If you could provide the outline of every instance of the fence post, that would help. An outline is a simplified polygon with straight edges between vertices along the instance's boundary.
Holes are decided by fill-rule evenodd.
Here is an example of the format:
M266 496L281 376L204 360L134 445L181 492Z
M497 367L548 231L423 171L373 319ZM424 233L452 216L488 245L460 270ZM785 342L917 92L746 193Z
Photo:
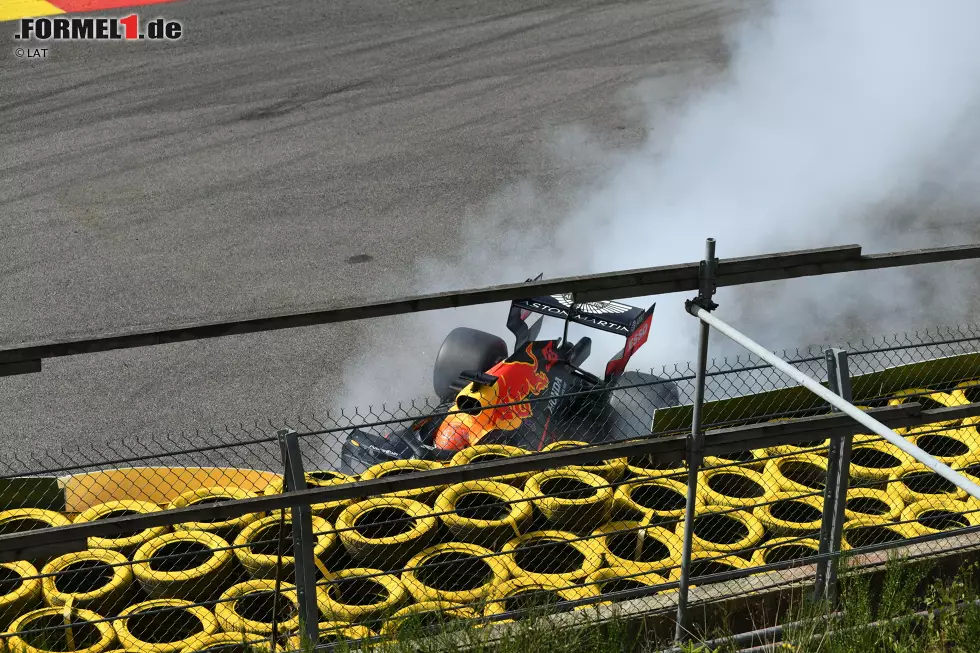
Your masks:
M301 647L318 644L318 609L316 599L314 548L315 535L313 531L311 507L307 504L291 507L293 540L293 553L300 626ZM292 429L284 429L277 432L284 466L284 492L292 492L306 489L305 474L296 431Z
M698 473L702 461L704 442L701 423L705 389L709 327L704 321L699 320L699 337L694 400L692 410L692 423L687 449L688 474L682 550L675 632L675 639L679 644L690 639L690 619L688 611L688 595L693 536L693 524L698 488ZM690 314L695 307L711 311L718 306L711 299L715 290L715 240L710 238L706 240L705 259L701 263L699 278L699 294L695 299L686 301L686 309Z
M821 524L819 554L839 553L840 549L848 485L852 435L832 437L828 454L828 468L824 499L823 518ZM828 349L825 353L828 375L828 385L830 390L849 402L852 398L847 352L839 349ZM820 561L817 565L814 592L814 600L825 599L832 602L836 599L837 573L839 558Z

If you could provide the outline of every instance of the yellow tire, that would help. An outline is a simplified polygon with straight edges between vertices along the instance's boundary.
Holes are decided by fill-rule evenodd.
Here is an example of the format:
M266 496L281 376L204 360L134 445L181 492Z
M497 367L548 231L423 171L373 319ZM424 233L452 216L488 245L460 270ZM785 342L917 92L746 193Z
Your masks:
M533 505L521 489L508 484L490 481L480 480L455 484L446 488L435 501L434 508L454 540L486 546L496 549L513 536L520 536L529 526L533 517Z
M745 558L735 555L727 555L717 551L699 550L692 550L690 575L693 580L699 577L708 576L732 571L748 569L756 565ZM680 580L680 567L671 570L670 581L676 581ZM691 582L690 587L694 587L698 585Z
M811 538L803 539L796 537L783 537L773 539L768 541L752 555L752 564L759 566L799 559L819 554L819 541Z
M369 568L350 568L326 574L317 586L317 602L320 613L329 621L357 622L372 621L392 614L410 599L410 595L398 577L392 574L386 574L382 570Z
M376 647L375 642L357 646L357 642L375 637L376 633L366 626L339 621L318 622L318 636L320 645L348 643L351 648L369 649ZM299 634L289 637L286 651L297 651L302 650L302 640ZM332 650L344 650L341 646ZM215 653L224 653L220 651Z
M868 488L854 488L847 491L845 506L845 521L870 518L880 518L890 521L898 521L905 504L897 494L883 490Z
M904 436L921 449L938 460L953 468L958 470L971 464L980 452L980 444L976 430L968 428L950 428L942 429L933 424L929 424L921 427L908 429Z
M950 500L939 502L929 500L913 503L905 507L899 519L920 530L925 534L930 534L973 526L980 523L980 513L976 512L977 507L976 502L965 502Z
M806 494L814 492L822 492L824 488L827 474L828 462L827 458L811 454L798 454L770 460L767 464L763 476L763 482L765 486L773 491L800 494Z
M865 518L846 521L842 526L842 549L847 550L888 543L899 542L922 534L920 530L907 524L896 523L879 518Z
M660 462L650 455L641 455L627 458L627 469L631 477L656 478L668 478L686 482L687 468L686 461L682 460L667 462Z
M305 473L306 488L311 489L351 483L358 481L358 476L352 476L329 470L313 470ZM349 499L313 504L311 507L313 514L329 521L334 521L341 511L353 502ZM265 495L281 494L283 490L283 479L280 477L268 485L264 491Z
M887 491L897 496L906 506L921 501L932 501L938 504L943 503L946 499L963 501L969 496L965 491L932 471L923 468L906 471L892 477L887 487Z
M23 508L0 511L0 535L22 533L47 528L71 525L71 521L60 513L51 510ZM32 560L39 567L46 563L47 559Z
M264 653L269 650L269 638L244 632L225 632L213 634L203 634L192 637L181 653Z
M545 530L532 532L508 541L502 548L503 555L498 557L508 566L512 577L527 577L536 582L546 583L567 584L577 583L585 579L589 574L602 567L604 563L602 549L593 539L581 539L571 533L553 530Z
M104 621L102 616L90 610L82 609L71 609L70 618L71 630L64 628L67 622L64 607L46 607L26 613L14 620L7 632L14 635L6 639L6 650L15 653L45 653L53 651L72 651L71 641L74 645L74 653L104 653L115 646L117 638L110 622ZM51 631L30 633L28 631L51 628Z
M704 473L699 480L702 490L703 499L705 504L745 508L753 508L758 504L771 500L774 496L774 492L765 485L765 481L760 473L747 469L723 467L709 470Z
M0 596L0 629L6 630L13 620L27 612L40 608L42 604L42 580L38 577L38 571L34 565L25 561L0 563L0 581L4 582L6 592Z
M452 542L428 547L408 562L406 570L401 573L402 583L417 602L436 601L465 604L481 600L493 591L495 587L509 578L510 570L504 562L489 549L468 543Z
M113 623L120 644L127 649L139 650L143 653L180 653L198 636L216 634L219 628L216 618L210 610L187 601L168 599L157 599L134 604L122 611Z
M617 458L603 461L599 464L591 465L569 466L568 469L575 469L598 475L604 478L610 483L614 483L620 480L624 476L627 466L627 462L626 458ZM541 452L547 452L581 448L595 445L580 441L566 441L553 442L545 447Z
M534 504L550 523L552 529L576 532L589 532L611 518L614 496L614 489L605 478L591 473L570 469L551 469L535 474L528 479L525 488L525 494L534 501Z
M608 523L594 531L595 538L594 542L601 552L605 564L611 567L632 569L637 572L663 572L681 563L682 541L673 531L657 526L643 526L640 522L630 521Z
M849 476L859 482L872 482L877 483L886 482L893 475L902 473L917 466L916 461L907 454L890 443L884 441L878 436L855 436L853 440L849 469Z
M768 534L776 537L795 536L819 532L821 527L823 515L823 498L815 496L798 496L786 493L773 496L768 504L756 507L753 511L753 515L759 520Z
M512 446L492 444L478 444L463 449L456 453L449 462L449 466L456 466L486 462L527 455L533 453L526 449ZM522 473L492 477L487 480L509 484L520 488L524 486L531 473Z
M767 455L764 449L757 450L748 450L705 457L702 463L702 470L717 468L734 469L748 469L760 472L764 469L766 463L765 459Z
M686 508L687 485L676 480L664 478L640 478L629 479L618 486L616 493L616 505L619 511L638 520L646 519L653 524L663 523L670 524L671 529L679 521L683 520ZM703 493L699 491L695 495L695 509L700 510L704 505Z
M894 394L892 399L888 402L888 406L895 406L907 403L921 403L924 409L933 409L961 405L969 402L964 400L961 396L955 394L940 392L922 388L914 388L900 391ZM954 426L962 420L950 420L948 421L936 422L931 425L936 428ZM905 433L908 429L894 429L899 433Z
M154 503L145 501L119 500L100 504L83 511L74 518L73 523L77 524L130 515L145 514L160 511L160 506ZM106 549L119 551L127 555L131 554L143 544L148 541L167 532L170 527L164 526L146 528L138 532L117 537L94 537L88 539L88 548L93 549Z
M764 538L764 528L760 521L749 512L741 511L732 511L731 507L706 505L693 519L693 550L737 554L741 551L754 548ZM684 523L679 523L674 532L682 539Z
M355 561L366 566L385 569L402 568L407 560L429 545L436 534L439 523L431 508L420 502L405 498L391 497L380 497L354 503L341 513L335 524L343 546Z
M234 553L241 564L253 579L275 579L278 561L278 549L280 534L280 517L277 510L277 514L254 521L243 529L234 540ZM312 526L315 539L314 556L321 560L337 546L338 537L328 521L320 517L312 517ZM283 555L281 559L281 578L292 581L295 576L295 564L292 552L292 521L288 513L282 523L285 531Z
M138 582L150 597L156 599L178 599L192 601L215 599L228 586L235 570L234 557L227 541L213 533L202 531L186 531L182 530L164 534L142 545L134 555L133 572Z
M257 635L271 635L273 617L277 619L279 632L291 632L299 629L299 607L295 586L288 583L280 583L280 593L276 598L276 580L259 579L242 582L231 586L222 594L214 609L215 616L220 627L225 633L245 633ZM279 605L273 606L277 600Z
M385 637L400 640L432 636L466 627L469 621L479 616L472 608L444 601L426 601L404 607L387 619L380 634Z
M640 572L632 568L624 567L604 567L590 574L582 586L585 587L594 586L601 596L632 590L654 587L670 582L668 572L662 575L654 572ZM653 594L646 595L643 597L666 593L677 591L672 589L660 589Z
M257 497L258 493L246 491L235 487L209 487L185 492L177 497L169 504L168 509L176 509L205 504L209 504L232 500L240 500ZM241 529L263 516L262 514L250 513L227 520L192 522L173 525L175 530L187 530L212 532L230 541L234 538Z
M407 459L388 461L376 464L365 470L360 477L362 481L398 476L412 473L436 470L444 467L443 463L430 460ZM446 486L436 486L419 488L392 493L386 493L381 496L410 499L425 504L433 500Z
M525 576L512 578L499 586L495 594L487 600L484 612L485 617L512 612L520 612L514 619L505 621L520 620L539 610L553 608L560 609L561 603L599 597L600 595L596 585L571 585L564 583L541 582ZM573 609L577 610L592 607L594 604L587 603ZM504 622L490 622L496 624Z
M50 561L42 570L42 584L45 604L50 607L64 606L70 599L73 606L105 614L115 614L131 596L134 577L132 569L127 559L121 552L107 549L90 549L86 551L65 554Z

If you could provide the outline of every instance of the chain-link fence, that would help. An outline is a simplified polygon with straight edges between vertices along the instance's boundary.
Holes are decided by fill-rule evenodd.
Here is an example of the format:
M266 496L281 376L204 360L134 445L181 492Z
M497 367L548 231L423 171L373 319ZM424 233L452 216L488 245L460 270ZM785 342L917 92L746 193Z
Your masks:
M0 613L8 650L102 653L117 650L165 653L243 647L295 650L304 634L315 635L319 644L385 642L450 630L483 634L557 610L576 623L607 618L621 608L634 615L672 614L676 610L688 492L684 436L690 429L694 374L692 369L674 369L556 393L529 393L511 404L477 407L451 400L163 438L137 437L99 451L66 449L2 462L0 531ZM703 420L708 446L695 492L690 572L691 602L766 590L808 579L838 551L853 554L900 547L909 555L936 555L980 544L980 504L882 438L839 423L826 403L757 360L715 361L708 369ZM947 330L847 347L853 403L872 411L915 445L964 474L980 478L980 347L980 330ZM826 494L836 455L832 439L847 428L856 433L850 446L844 521L839 542L828 540ZM456 450L433 446L435 440L466 427L479 433L490 413L495 421L482 440ZM816 349L786 356L798 369L828 382L828 356ZM800 432L773 432L779 424L813 424ZM4 544L13 534L29 532L17 545ZM720 440L745 445L712 448ZM926 411L901 410L914 403Z

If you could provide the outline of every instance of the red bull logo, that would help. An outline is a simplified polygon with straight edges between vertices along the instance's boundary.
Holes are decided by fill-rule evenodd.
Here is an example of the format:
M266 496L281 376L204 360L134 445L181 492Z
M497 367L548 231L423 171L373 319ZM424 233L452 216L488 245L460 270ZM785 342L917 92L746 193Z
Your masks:
M434 443L436 447L455 450L474 445L487 433L493 430L514 430L533 414L531 404L524 402L528 397L542 394L548 389L550 382L547 373L539 369L539 360L533 351L534 343L530 343L523 351L496 365L486 372L498 378L492 385L478 387L471 383L458 394L457 406L474 405L474 411L449 415L440 427ZM549 368L555 363L549 359ZM553 350L548 342L549 353ZM480 409L476 404L485 408Z

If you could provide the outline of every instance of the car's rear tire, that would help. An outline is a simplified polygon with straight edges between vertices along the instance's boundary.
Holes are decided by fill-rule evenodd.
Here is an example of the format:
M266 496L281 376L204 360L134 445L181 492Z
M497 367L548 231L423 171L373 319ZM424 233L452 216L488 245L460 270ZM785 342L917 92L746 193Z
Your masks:
M452 391L451 385L463 371L484 372L508 356L508 347L502 338L489 333L464 327L459 327L450 332L444 341L436 357L433 374L434 390L440 399L448 397Z

